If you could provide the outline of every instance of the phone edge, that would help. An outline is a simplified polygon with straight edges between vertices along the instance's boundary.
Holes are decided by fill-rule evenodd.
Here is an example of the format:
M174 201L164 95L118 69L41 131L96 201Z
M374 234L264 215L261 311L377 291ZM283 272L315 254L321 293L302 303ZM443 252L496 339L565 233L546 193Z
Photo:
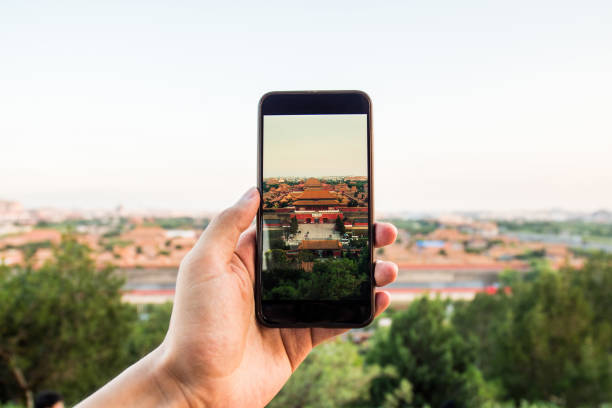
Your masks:
M361 90L311 90L309 91L269 91L262 95L258 103L257 118L258 127L257 146L257 188L260 195L260 203L257 214L256 221L255 281L254 293L255 309L256 318L261 325L272 328L363 328L372 323L375 317L375 297L376 293L375 270L376 263L374 259L375 235L374 227L373 164L373 150L372 101L369 95ZM370 303L370 313L366 321L355 324L333 323L319 325L299 324L277 324L266 321L262 311L261 292L261 267L260 256L263 244L261 238L262 219L263 181L263 121L262 106L266 98L273 95L294 94L315 94L317 93L329 93L333 94L352 93L359 94L367 100L368 106L367 122L368 176L368 226L370 269L370 284L371 288Z

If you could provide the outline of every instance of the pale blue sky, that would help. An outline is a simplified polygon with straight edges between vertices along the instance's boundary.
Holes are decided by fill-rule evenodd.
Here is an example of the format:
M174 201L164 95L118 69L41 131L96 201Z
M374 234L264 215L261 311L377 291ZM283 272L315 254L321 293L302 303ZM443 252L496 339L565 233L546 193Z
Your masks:
M256 180L256 105L265 91L295 89L362 89L372 97L374 109L375 199L378 210L524 209L558 207L587 210L612 206L612 1L557 1L301 2L103 1L3 1L0 5L0 199L18 199L28 206L107 207L122 203L129 207L217 210L230 203Z

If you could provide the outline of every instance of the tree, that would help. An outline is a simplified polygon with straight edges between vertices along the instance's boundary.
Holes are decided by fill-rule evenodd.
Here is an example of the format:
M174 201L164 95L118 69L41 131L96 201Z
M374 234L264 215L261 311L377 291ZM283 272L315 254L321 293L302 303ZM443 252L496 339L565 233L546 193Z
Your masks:
M292 217L290 223L290 225L289 230L290 234L295 234L297 233L299 228L298 224L297 217Z
M338 216L335 220L335 225L334 229L342 235L344 235L346 231L345 224L344 226L344 221Z
M170 302L158 305L147 305L139 320L134 325L127 342L127 354L130 362L138 360L153 350L162 343L168 329L173 304Z
M315 253L311 250L300 250L298 254L298 260L301 262L313 262L315 258Z
M368 353L366 361L383 366L392 366L398 375L383 374L373 380L370 392L373 404L377 406L395 401L399 395L408 396L407 384L401 384L401 379L406 379L412 386L412 402L417 408L425 405L438 406L452 400L456 406L463 407L478 406L491 397L478 369L472 365L474 353L470 346L448 321L446 314L447 303L440 300L431 300L424 297L413 302L408 309L395 315L391 328L377 339Z
M604 310L609 299L610 283L612 279L612 256L590 260L582 271L566 268L560 271L542 270L532 280L520 281L512 286L512 296L508 298L508 312L494 334L493 374L501 381L507 397L517 401L521 399L555 401L569 407L598 404L612 399L612 315L610 309Z
M281 249L271 249L269 252L269 256L270 268L283 268L289 266L289 260L285 253L285 251Z
M43 387L60 390L69 402L81 398L91 392L117 374L126 361L122 353L124 340L128 335L136 314L135 307L121 302L121 288L124 282L115 276L110 268L97 271L89 255L89 249L78 243L74 236L65 235L61 243L54 251L54 259L35 272L28 267L18 268L0 280L0 378L5 385L0 391L0 399L19 399L32 407L32 394Z
M507 315L509 307L509 298L502 289L497 294L493 295L482 293L477 294L475 298L471 301L459 301L454 304L454 311L452 319L453 324L461 336L467 340L475 351L475 362L477 366L487 378L494 375L494 357L497 345L497 333L507 320Z
M293 374L285 385L267 407L272 408L280 407L293 408L318 408L350 406L352 402L365 399L367 395L368 384L371 378L378 373L377 367L363 365L363 359L360 355L356 346L351 343L337 340L316 347Z

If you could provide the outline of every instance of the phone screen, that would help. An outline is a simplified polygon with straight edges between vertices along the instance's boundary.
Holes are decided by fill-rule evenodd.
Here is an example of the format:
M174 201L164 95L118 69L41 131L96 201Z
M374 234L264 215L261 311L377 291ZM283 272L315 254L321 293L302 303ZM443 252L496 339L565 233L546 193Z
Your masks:
M344 307L370 303L372 297L371 258L369 113L350 113L300 114L299 109L293 114L262 114L261 159L261 213L260 296L263 304L274 305L300 304L306 307L326 305L324 309L340 311ZM325 321L330 316L311 316L314 320Z

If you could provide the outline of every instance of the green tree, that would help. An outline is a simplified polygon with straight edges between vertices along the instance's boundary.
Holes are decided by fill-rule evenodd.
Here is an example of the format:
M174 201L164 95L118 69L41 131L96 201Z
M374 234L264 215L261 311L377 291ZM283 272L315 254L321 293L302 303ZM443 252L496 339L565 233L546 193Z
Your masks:
M97 271L89 255L89 248L78 243L74 236L66 235L55 251L54 259L36 271L27 268L18 268L0 279L0 379L4 384L0 399L18 399L32 407L32 393L42 388L56 389L62 392L69 402L81 398L106 382L123 368L126 360L121 350L136 315L134 307L121 302L121 289L123 281L115 276L110 268Z
M284 268L289 266L289 260L284 250L280 249L272 249L265 255L269 255L269 268Z
M509 301L508 297L504 291L500 290L497 294L493 295L482 293L477 294L475 298L471 301L459 301L454 304L454 311L452 319L453 324L461 336L467 340L475 351L475 362L478 368L483 371L484 375L489 377L494 375L494 362L493 357L496 351L497 343L497 335L501 327L506 323L509 310Z
M284 250L289 249L288 245L286 243L284 235L284 231L272 230L274 231L267 231L267 236L269 241L270 249L280 249Z
M406 379L400 379L398 387L390 393L386 394L385 399L383 404L383 408L397 408L410 407L413 399L413 395L412 386Z
M335 220L335 225L334 229L342 235L344 235L346 231L346 229L343 220L339 217L338 216Z
M143 357L161 344L168 329L173 304L170 302L158 305L147 305L143 313L141 313L139 319L134 325L127 342L127 353L129 361L136 361Z
M351 343L337 340L316 347L294 373L286 384L267 407L272 408L280 407L287 408L318 408L350 406L354 401L363 400L367 397L368 382L378 371L377 367L363 365L363 359L360 355L357 347Z
M588 262L583 271L566 268L558 272L544 269L531 280L519 282L512 286L512 295L508 298L509 310L494 334L495 338L493 372L501 382L508 398L518 401L522 399L560 402L569 407L598 404L612 399L612 355L610 351L612 314L603 308L609 300L609 291L606 295L597 287L609 285L612 267L609 257Z
M406 385L401 383L401 379L406 379L412 386L412 402L417 408L425 405L440 406L447 401L453 401L456 406L470 407L479 405L492 397L479 371L472 363L474 359L474 351L450 323L447 317L447 303L440 300L431 300L424 297L413 302L408 309L395 315L391 328L377 338L367 357L369 362L383 366L391 366L396 370L397 376L384 373L373 381L370 390L373 405L381 405L397 399L397 394L408 395Z
M289 230L290 234L295 234L297 233L299 228L298 224L297 217L292 217L290 223L290 225Z
M311 250L300 250L298 254L298 260L302 262L311 262L315 259L315 255L313 251Z
M566 268L564 271L572 281L572 285L580 287L583 291L584 295L591 305L593 313L593 324L594 335L600 344L609 344L608 351L612 354L612 254L607 254L600 252L591 255L582 269L578 270L574 270Z

